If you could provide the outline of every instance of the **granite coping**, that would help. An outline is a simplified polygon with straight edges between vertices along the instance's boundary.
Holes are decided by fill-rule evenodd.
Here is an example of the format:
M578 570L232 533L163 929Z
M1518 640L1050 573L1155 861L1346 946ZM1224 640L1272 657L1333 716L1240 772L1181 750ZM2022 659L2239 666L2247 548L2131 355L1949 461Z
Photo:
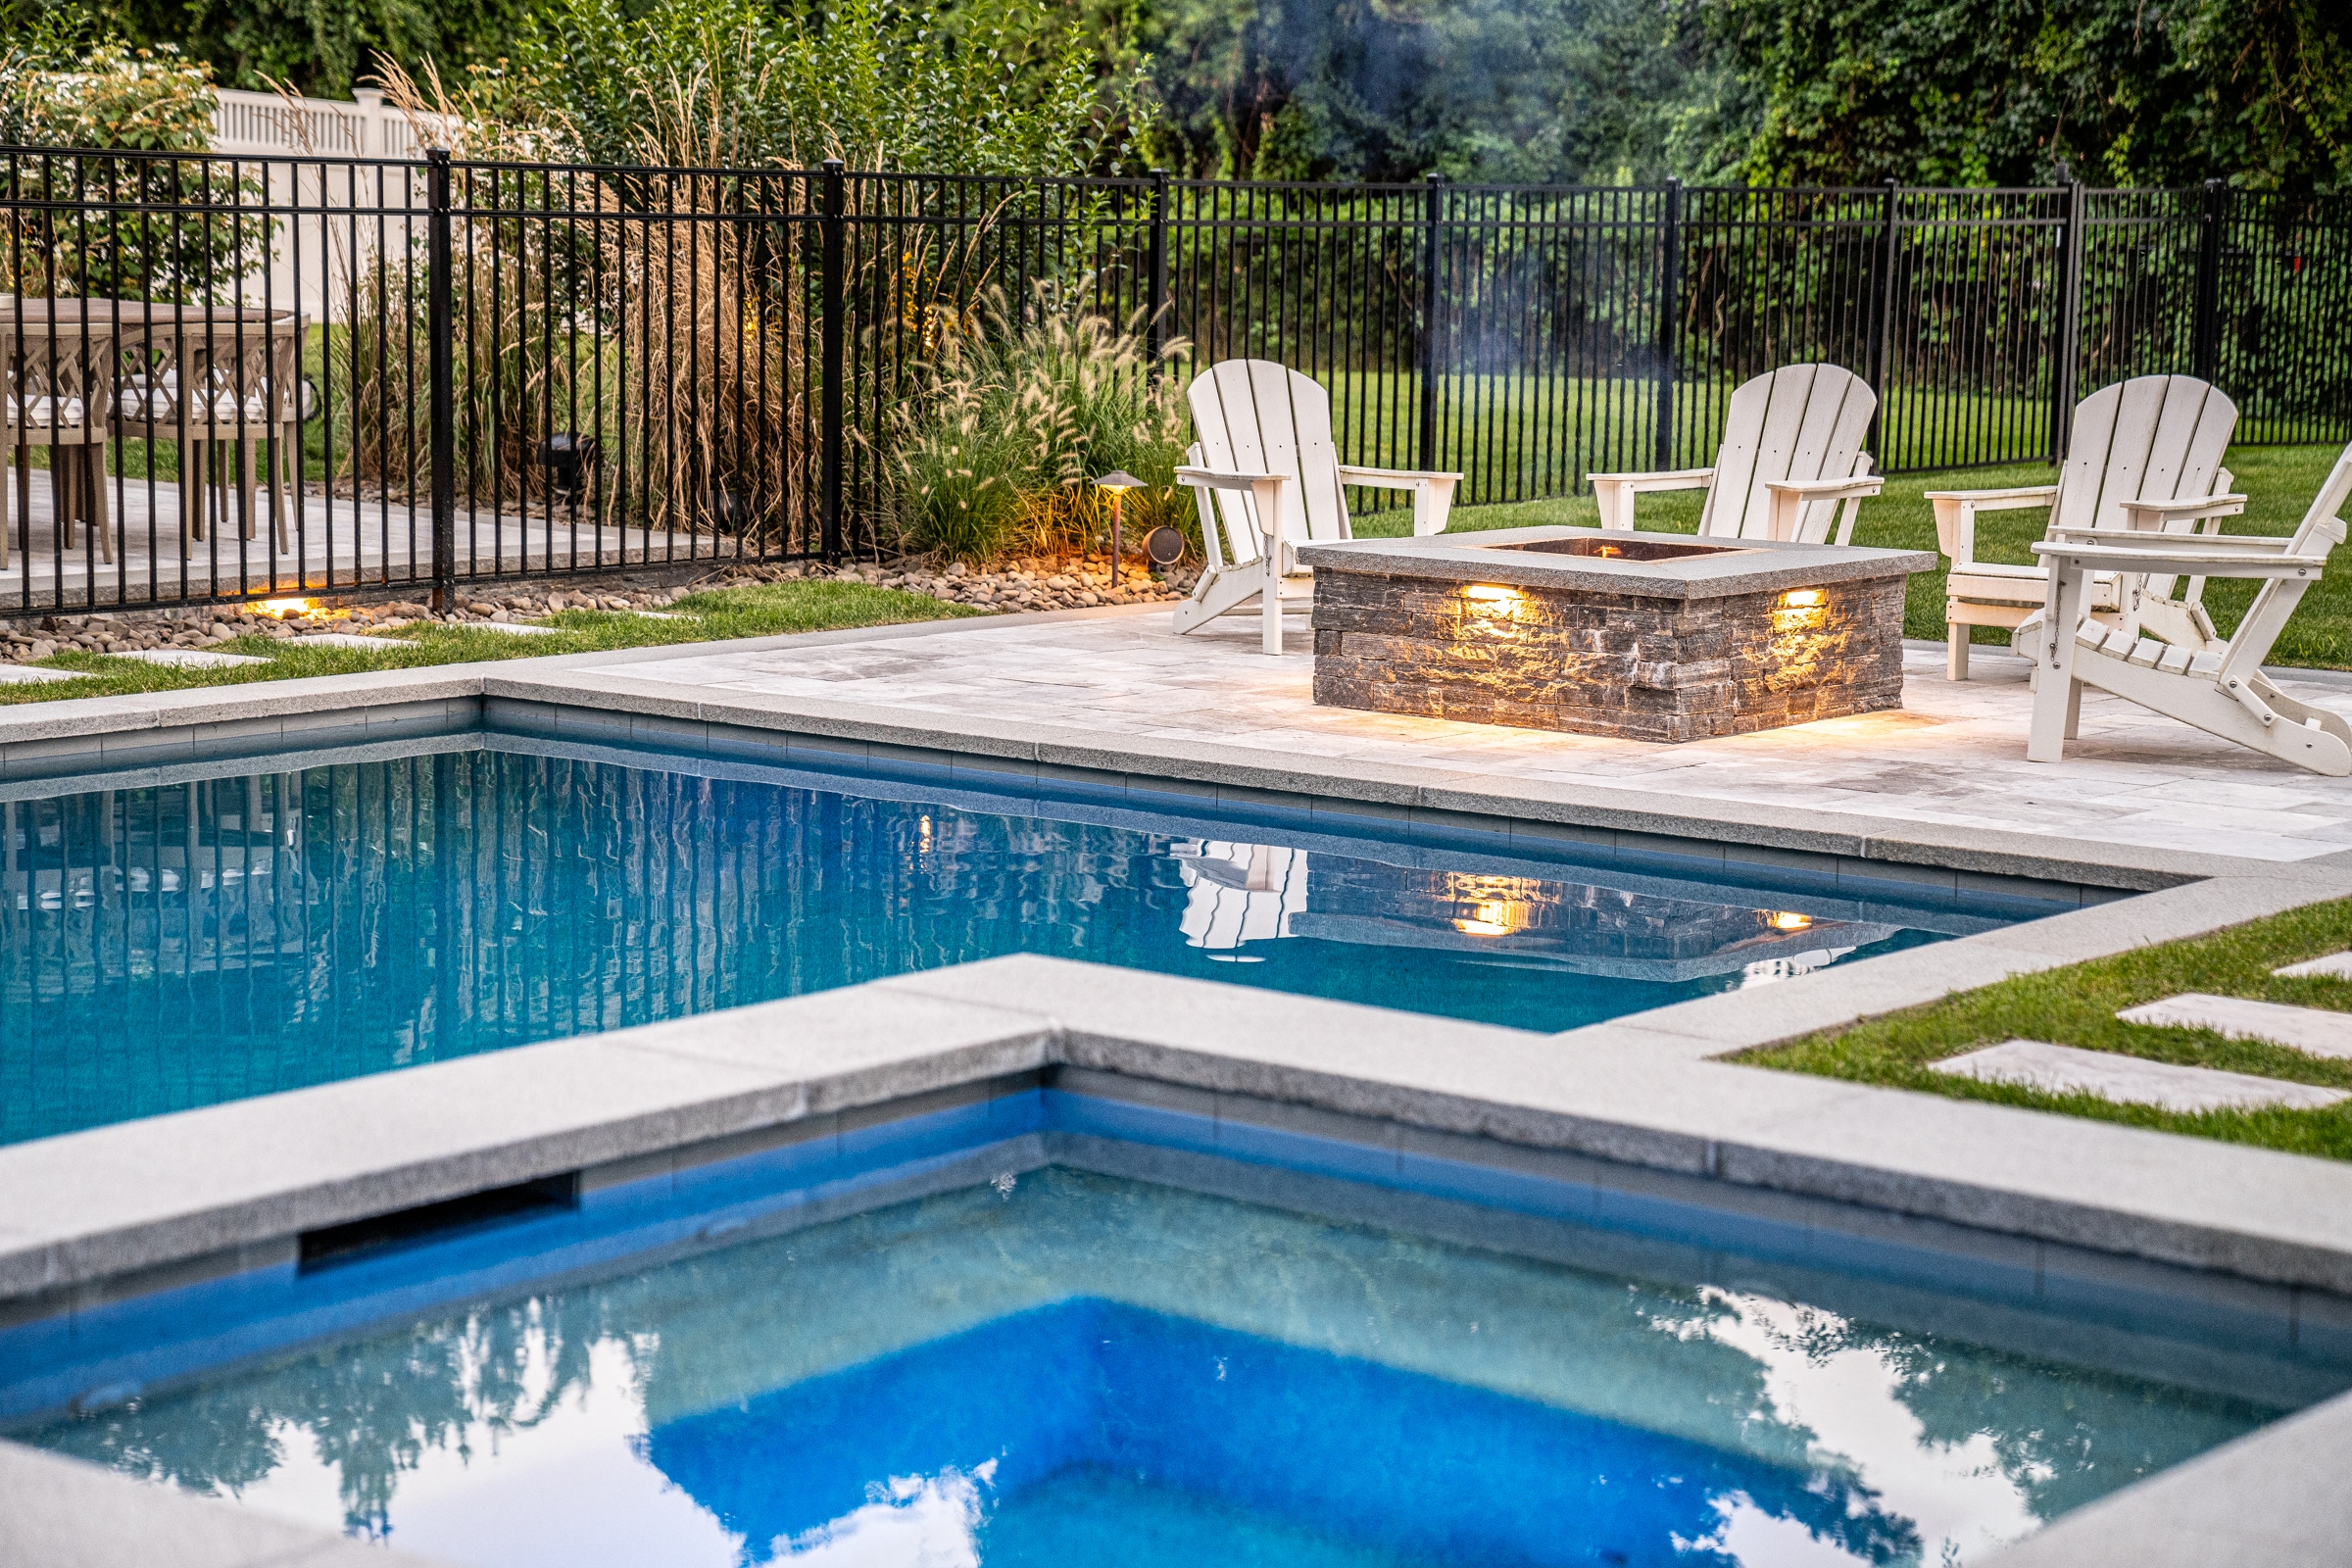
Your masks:
M45 1297L416 1204L1016 1074L1070 1066L1712 1180L1740 1190L1791 1194L2286 1286L2352 1295L2352 1165L2107 1124L1725 1063L1714 1056L2046 964L1977 936L1936 947L1945 962L1928 970L1895 955L1747 994L1773 1004L1634 1017L1556 1036L1023 955L609 1034L557 1041L0 1148L0 1300Z
M1934 570L1939 558L1931 552L1748 540L1698 540L1687 535L1636 533L1567 526L1539 526L1411 538L1318 542L1297 547L1299 563L1318 569L1678 600L1719 598ZM1670 546L1710 547L1713 552L1670 560L1636 562L1536 552L1524 546L1577 539L1619 544L1632 540Z

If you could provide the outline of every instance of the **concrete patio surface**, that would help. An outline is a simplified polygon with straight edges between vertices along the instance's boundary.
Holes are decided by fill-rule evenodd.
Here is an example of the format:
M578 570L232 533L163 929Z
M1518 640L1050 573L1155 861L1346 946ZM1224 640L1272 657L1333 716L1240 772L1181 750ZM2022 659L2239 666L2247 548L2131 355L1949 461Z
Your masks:
M2031 764L2023 756L2031 699L2022 659L1982 650L1970 682L1944 680L1941 651L1908 651L1903 710L1811 723L1764 733L1669 745L1318 708L1311 702L1311 640L1299 620L1281 658L1259 653L1255 617L1232 617L1192 637L1174 637L1166 611L966 623L912 636L876 634L799 644L600 657L596 675L746 706L812 701L893 715L1035 724L1114 739L1231 748L1302 772L1403 765L1544 787L1650 795L1660 808L1705 813L1708 803L1784 812L1790 826L1835 827L1838 817L1870 817L2262 861L2297 861L2352 849L2352 782L2304 773L2100 693L2085 693L2081 738L2060 765ZM2292 696L2352 714L2352 688L2296 679L2279 672Z
M110 478L106 497L117 526L117 561L106 563L89 529L75 527L70 547L58 541L47 470L31 472L30 529L20 516L15 474L7 476L9 560L0 570L0 604L24 598L75 607L177 602L186 597L353 585L429 581L432 570L432 524L427 498L326 498L316 484L305 484L296 526L290 510L288 549L278 551L268 521L267 491L261 493L253 538L243 538L232 524L191 544L183 561L178 537L180 499L177 481ZM536 502L531 507L459 513L456 529L461 571L478 573L586 569L622 564L662 564L732 557L733 540L578 522Z

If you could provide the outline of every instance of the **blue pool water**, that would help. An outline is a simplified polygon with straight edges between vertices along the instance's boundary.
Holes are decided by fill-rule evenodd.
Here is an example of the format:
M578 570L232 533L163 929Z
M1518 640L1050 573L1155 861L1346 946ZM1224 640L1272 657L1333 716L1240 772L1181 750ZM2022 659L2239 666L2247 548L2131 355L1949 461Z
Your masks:
M1860 893L1832 879L1702 880L1676 864L1580 863L1574 844L1436 845L1297 822L1159 817L1068 802L994 800L903 783L511 749L479 740L412 757L0 802L0 1143L540 1041L664 1019L1009 953L1045 954L1549 1031L2052 911L2022 899L1938 899L1889 883Z
M1367 1568L1372 1565L1954 1566L2352 1382L2352 1350L2218 1308L2066 1284L2059 1264L2007 1286L1980 1259L1844 1243L1836 1271L1814 1258L1822 1237L1629 1196L1614 1225L1590 1220L1592 1191L1433 1161L1379 1188L1334 1179L1330 1145L1268 1133L1253 1163L1215 1154L1215 1124L1036 1091L851 1152L831 1142L583 1197L578 1208L299 1273L287 1266L0 1332L0 1422L14 1439L452 1562L493 1568L724 1568L774 1562L900 1568ZM1436 1201L1486 1184L1505 1207Z

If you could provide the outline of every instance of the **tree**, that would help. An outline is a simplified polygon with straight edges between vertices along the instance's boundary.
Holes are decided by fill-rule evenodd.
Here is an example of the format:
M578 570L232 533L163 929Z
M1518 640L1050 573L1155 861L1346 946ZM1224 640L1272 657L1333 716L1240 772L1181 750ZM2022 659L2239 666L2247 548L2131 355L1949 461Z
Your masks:
M1718 0L1709 23L1762 97L1764 113L1743 160L1747 176L1760 182L1848 184L1892 177L1917 184L2045 184L2064 167L2092 183L2169 185L2220 176L2253 188L2331 188L2352 181L2352 68L2341 15L2309 0Z
M1717 61L1721 51L1681 0L1169 0L1143 18L1142 46L1154 57L1153 81L1164 108L1152 148L1154 158L1188 173L1228 177L1410 179L1435 171L1465 181L1565 182L1721 176L1745 150L1748 97Z

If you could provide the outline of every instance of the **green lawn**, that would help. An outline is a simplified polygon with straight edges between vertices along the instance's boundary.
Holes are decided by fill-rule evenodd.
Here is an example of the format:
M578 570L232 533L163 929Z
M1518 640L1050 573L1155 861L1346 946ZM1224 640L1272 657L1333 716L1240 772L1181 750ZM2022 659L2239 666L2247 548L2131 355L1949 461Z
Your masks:
M159 691L659 645L859 627L979 614L978 610L855 582L817 581L732 587L693 595L672 605L668 612L687 617L673 621L601 611L568 610L545 620L562 630L556 635L534 636L421 622L386 636L384 653L285 641L258 634L215 645L213 651L265 657L269 663L210 668L181 668L76 651L56 655L44 665L87 672L87 678L69 682L0 685L0 703L20 703Z
M1930 1070L1927 1064L1973 1049L2022 1037L2171 1063L2214 1068L2352 1090L2352 1061L2326 1059L2256 1042L2228 1040L2208 1030L2123 1024L2113 1016L2117 1010L2189 991L2352 1011L2352 982L2325 978L2277 979L2272 968L2352 948L2352 901L2338 901L2295 910L2192 941L2161 945L1999 984L1738 1058L1754 1065L2023 1106L2326 1157L2352 1159L2352 1100L2325 1109L2226 1110L2192 1115L1955 1078Z
M2281 534L2293 531L2341 450L2331 446L2234 447L2227 460L2238 489L2249 497L2247 514L2228 524L2230 532ZM2017 486L2051 482L2052 469L2039 464L1892 476L1883 496L1863 503L1854 534L1854 544L1936 550L1932 506L1922 498L1930 490ZM2352 669L2352 563L2332 567L2307 595L2274 651L2273 664ZM1448 526L1453 530L1551 524L1595 526L1598 514L1590 496L1456 510ZM2032 564L2031 544L2042 537L2047 515L2039 510L1983 514L1977 522L1980 559ZM1907 595L1906 635L1939 641L1944 637L1942 572L1912 576ZM1638 513L1642 528L1689 532L1695 529L1704 494L1693 491L1642 496ZM2212 583L2205 600L2220 629L2230 632L2258 584L2242 581ZM1365 534L1403 534L1410 523L1400 514L1366 518ZM2009 634L1995 628L1977 628L1975 642L2005 647Z

